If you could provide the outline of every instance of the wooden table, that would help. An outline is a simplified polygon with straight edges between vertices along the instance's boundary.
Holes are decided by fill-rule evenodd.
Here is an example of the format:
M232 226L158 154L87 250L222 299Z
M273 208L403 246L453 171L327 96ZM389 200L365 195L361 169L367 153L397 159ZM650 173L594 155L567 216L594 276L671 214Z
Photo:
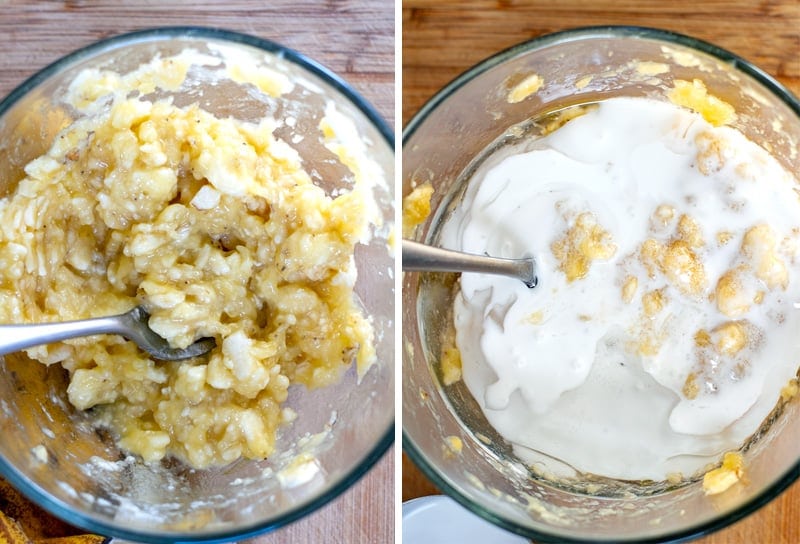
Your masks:
M796 96L800 96L800 2L796 0L776 0L760 2L743 0L643 2L639 0L605 0L517 1L513 0L444 2L440 0L404 0L402 12L402 117L404 125L427 99L464 70L492 54L522 41L544 34L572 27L617 24L659 27L710 41L753 62L788 87ZM698 541L704 544L744 543L795 544L800 540L800 484L796 483L775 501L739 523ZM402 499L406 500L438 492L404 455L402 466Z
M313 3L294 0L246 1L223 1L195 0L179 2L146 0L51 1L0 0L0 96L4 96L28 76L68 52L97 40L128 31L157 26L186 25L212 26L246 33L278 42L313 58L346 79L392 124L394 120L394 30L395 15L392 3L366 0L339 0ZM394 532L394 455L391 449L372 470L350 490L319 511L285 528L251 541L260 544L313 543L318 542L347 544L392 542Z

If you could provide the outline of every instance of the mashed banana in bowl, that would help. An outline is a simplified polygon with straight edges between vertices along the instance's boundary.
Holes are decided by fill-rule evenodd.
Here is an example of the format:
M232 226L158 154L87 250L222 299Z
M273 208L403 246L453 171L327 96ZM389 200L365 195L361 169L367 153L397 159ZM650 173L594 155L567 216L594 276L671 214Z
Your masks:
M317 184L293 146L275 133L296 123L295 118L244 121L207 112L200 102L178 105L167 93L182 86L189 70L220 63L208 56L186 51L172 57L158 58L123 76L110 70L85 70L65 93L76 119L59 133L48 152L26 165L24 178L0 203L0 319L7 324L61 321L120 313L142 303L151 315L150 327L178 348L206 335L216 337L217 347L208 356L177 363L157 362L122 337L100 335L29 349L26 355L47 365L60 364L70 373L69 400L77 409L94 411L98 425L112 429L121 447L151 462L172 455L197 468L225 464L243 458L260 459L272 454L277 428L292 415L281 408L291 384L319 387L334 383L355 359L360 374L367 370L375 358L372 326L354 297L354 249L381 220L371 188L380 181L350 120L330 104L318 125L319 138L332 157L350 171L351 188L329 192ZM263 68L251 70L238 59L225 65L223 76L267 96L279 96L296 85L286 75Z

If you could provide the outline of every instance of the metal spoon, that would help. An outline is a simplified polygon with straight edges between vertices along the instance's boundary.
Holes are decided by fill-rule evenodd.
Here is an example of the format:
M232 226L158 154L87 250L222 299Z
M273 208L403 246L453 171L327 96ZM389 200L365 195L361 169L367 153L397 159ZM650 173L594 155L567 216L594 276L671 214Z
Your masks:
M527 287L532 288L538 284L534 259L530 257L519 259L510 259L476 255L434 247L404 239L402 243L402 265L404 270L415 271L464 272L474 272L503 275L521 280Z
M0 325L0 356L39 345L56 342L72 338L100 334L118 334L134 342L155 359L169 361L187 359L201 355L211 350L216 345L215 338L202 338L185 348L172 348L166 340L151 330L148 324L149 314L140 305L127 312L112 316L65 322L52 323Z

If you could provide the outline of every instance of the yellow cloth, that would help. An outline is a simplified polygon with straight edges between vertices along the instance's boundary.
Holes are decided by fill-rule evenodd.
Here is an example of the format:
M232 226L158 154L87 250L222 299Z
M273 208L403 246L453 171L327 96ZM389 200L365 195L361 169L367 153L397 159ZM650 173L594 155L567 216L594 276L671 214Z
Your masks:
M97 535L81 534L81 531L50 515L29 501L8 483L0 478L0 544L102 544L108 540L104 537Z

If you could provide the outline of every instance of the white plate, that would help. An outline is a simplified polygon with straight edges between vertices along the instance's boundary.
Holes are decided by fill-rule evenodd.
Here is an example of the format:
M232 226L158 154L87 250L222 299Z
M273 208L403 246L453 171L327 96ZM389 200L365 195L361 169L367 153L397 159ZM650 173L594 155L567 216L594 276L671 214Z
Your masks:
M437 495L415 499L402 504L402 544L530 544L529 540L500 528L479 517L448 497L441 495Z

